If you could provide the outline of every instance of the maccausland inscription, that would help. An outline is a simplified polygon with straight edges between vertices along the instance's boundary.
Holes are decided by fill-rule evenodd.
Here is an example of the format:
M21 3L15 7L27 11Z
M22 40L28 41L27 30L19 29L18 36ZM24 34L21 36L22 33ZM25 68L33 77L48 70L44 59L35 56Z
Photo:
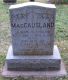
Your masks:
M46 28L54 27L54 23L52 22L48 23L42 23L44 24L38 23L24 23L20 24L16 23L11 23L11 26L15 28L17 27L21 28L19 27L28 28L26 27L31 28L37 28L35 27L39 28L43 28L48 27Z

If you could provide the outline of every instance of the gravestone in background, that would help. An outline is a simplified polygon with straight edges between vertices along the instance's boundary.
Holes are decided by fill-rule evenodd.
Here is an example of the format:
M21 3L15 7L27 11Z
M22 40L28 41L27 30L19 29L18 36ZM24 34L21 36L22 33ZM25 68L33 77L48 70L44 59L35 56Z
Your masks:
M36 1L34 0L29 0L32 1Z
M16 0L3 0L3 2L8 3L16 3Z
M27 3L20 4L16 5L12 5L9 9L10 13L11 32L12 38L12 44L9 48L8 53L6 58L6 62L7 64L8 70L20 70L18 71L23 70L28 71L32 70L36 71L49 70L58 70L60 69L61 59L58 49L56 45L54 45L54 39L55 23L56 9L55 5L50 4L46 4L35 2L29 2Z

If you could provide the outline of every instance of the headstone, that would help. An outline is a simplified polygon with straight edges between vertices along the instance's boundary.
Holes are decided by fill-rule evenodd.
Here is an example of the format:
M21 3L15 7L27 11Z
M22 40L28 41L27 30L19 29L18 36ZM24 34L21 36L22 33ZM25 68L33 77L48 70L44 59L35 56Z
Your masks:
M16 0L3 0L3 2L8 3L16 3Z
M47 4L36 2L29 2L25 3L16 5L12 5L9 9L10 13L11 32L12 38L12 44L9 48L8 53L6 59L7 66L8 70L14 70L23 71L21 70L28 71L36 71L53 70L59 70L60 68L61 61L61 57L58 49L57 46L54 45L54 37L55 23L56 9L55 5L51 4Z
M32 1L36 1L34 0L29 0Z
M35 3L27 4L29 3L24 3L24 4L13 6L10 7L10 14L11 20L10 18L11 23L11 27L12 41L13 51L14 55L44 55L48 54L47 55L51 54L52 55L53 53L54 41L54 37L55 21L55 16L56 10L55 6L50 4L51 5L45 4L44 5L40 3Z

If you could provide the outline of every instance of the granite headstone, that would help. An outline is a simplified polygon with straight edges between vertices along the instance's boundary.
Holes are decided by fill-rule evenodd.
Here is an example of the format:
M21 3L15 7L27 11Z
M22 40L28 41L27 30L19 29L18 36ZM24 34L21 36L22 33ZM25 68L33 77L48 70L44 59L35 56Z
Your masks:
M25 3L16 5L12 5L9 10L10 10L10 18L11 28L12 40L12 44L9 48L6 59L7 66L8 70L29 71L36 71L53 70L59 70L60 68L61 61L61 57L58 49L57 46L54 45L54 37L55 23L56 9L55 5L51 4L47 4L36 2L29 2Z
M14 55L44 55L48 54L48 55L50 54L51 55L53 54L54 40L54 35L55 23L56 7L53 5L51 4L47 5L49 4L35 3L37 2L31 3L29 1L29 4L27 3L16 5L11 6L10 9L10 15L11 27L12 41L13 51Z

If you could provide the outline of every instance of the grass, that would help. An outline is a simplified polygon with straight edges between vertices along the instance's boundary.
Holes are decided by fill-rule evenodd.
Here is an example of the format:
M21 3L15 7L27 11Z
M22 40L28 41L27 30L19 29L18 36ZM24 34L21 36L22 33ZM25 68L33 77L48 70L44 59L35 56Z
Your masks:
M56 30L55 39L55 44L57 44L61 53L61 55L65 63L67 71L68 71L68 5L55 5L57 6L57 10L56 13L57 11L56 16L56 25L55 32ZM9 18L9 9L8 11L9 5L8 4L4 4L2 0L0 0L0 72L1 72L3 64L4 64L7 51L9 46L11 42L10 28L10 24L8 23L10 23ZM21 3L25 1L26 0L18 0L17 3ZM68 80L67 76L66 78L61 78L57 80ZM1 77L3 76L0 76L0 80L6 80Z
M58 7L57 5L57 9L56 22L56 39L59 40L68 40L68 21L67 23L68 19L68 6L67 5L63 5L61 6L60 4Z

